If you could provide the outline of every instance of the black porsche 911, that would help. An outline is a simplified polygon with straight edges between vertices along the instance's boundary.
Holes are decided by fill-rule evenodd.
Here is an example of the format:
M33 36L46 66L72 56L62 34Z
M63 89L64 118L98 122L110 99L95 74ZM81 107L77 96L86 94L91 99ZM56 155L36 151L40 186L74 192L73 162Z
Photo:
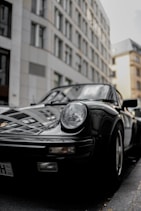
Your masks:
M55 175L79 173L83 176L83 172L94 173L97 171L96 166L100 166L108 173L112 180L119 182L121 180L125 155L127 151L137 145L136 134L137 127L135 118L132 113L129 112L128 107L135 107L137 104L137 100L133 99L127 100L123 100L121 95L111 84L78 84L53 88L38 104L23 108L9 109L0 114L0 175L3 176L15 177L20 174L33 175L38 174Z

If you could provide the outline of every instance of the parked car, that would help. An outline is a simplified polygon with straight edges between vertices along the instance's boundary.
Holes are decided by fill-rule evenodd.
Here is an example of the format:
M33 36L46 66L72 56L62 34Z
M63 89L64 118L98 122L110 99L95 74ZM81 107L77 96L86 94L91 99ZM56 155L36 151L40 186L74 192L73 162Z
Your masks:
M135 107L137 104L137 100L123 100L122 96L111 84L97 84L91 83L89 84L78 84L53 88L38 104L27 107L8 110L0 115L0 175L14 177L21 173L27 175L44 174L48 175L75 174L81 172L81 176L86 173L89 176L96 173L98 166L105 170L103 177L107 174L111 179L117 183L121 181L123 169L124 159L127 151L136 145L136 121L133 114L126 107Z
M141 154L141 107L139 106L138 106L134 108L131 108L131 110L135 116L135 118L137 121L137 136L136 134L137 138L138 144L138 149L136 153L138 153L139 157Z
M141 121L141 107L134 107L136 108L132 108L132 110L134 113L136 118Z

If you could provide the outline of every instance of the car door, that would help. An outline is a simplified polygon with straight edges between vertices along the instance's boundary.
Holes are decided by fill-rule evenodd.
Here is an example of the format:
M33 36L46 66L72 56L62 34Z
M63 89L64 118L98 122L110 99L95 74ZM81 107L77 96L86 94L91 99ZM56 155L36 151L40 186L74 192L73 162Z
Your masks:
M130 146L131 144L132 135L133 129L132 131L133 125L133 120L131 114L126 110L122 110L124 111L121 111L123 119L125 131L124 138L124 144L126 148Z
M132 115L130 111L128 111L128 108L122 108L123 100L121 94L117 91L116 90L117 102L121 108L120 112L124 125L124 144L125 148L129 148L131 145L132 138L132 134L133 130L132 130L134 122L133 116Z

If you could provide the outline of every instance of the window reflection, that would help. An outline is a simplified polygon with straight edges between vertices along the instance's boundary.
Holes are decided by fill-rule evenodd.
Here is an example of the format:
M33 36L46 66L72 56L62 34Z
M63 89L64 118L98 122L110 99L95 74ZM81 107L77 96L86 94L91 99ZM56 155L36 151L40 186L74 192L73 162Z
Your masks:
M3 36L7 37L11 37L11 28L12 20L11 21L12 14L11 16L12 12L12 4L9 3L4 1L1 1L0 4L0 35Z
M57 88L52 91L40 102L45 103L52 103L67 102L75 100L108 100L109 93L110 89L111 88L107 85L74 85L70 86L69 86ZM109 100L112 100L111 97Z

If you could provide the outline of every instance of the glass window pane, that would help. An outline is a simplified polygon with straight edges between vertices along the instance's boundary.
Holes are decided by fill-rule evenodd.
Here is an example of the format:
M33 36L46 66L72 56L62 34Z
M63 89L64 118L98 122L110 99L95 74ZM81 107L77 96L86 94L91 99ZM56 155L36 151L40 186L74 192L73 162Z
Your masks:
M12 4L11 4L7 2L3 1L1 2L0 3L0 35L3 36L7 37L11 37L11 32L12 16Z

